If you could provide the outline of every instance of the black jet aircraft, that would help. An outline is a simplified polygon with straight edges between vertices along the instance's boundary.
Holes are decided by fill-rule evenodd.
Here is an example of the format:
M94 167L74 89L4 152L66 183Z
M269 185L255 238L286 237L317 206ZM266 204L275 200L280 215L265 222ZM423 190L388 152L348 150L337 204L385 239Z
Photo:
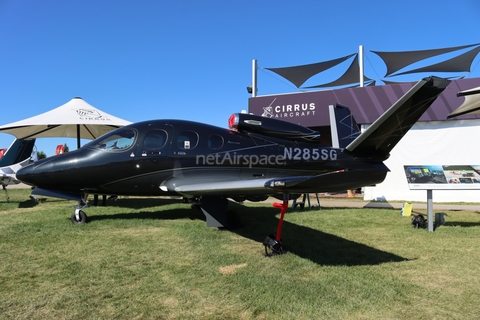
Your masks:
M257 201L273 196L283 199L280 218L277 233L266 238L264 245L277 253L284 252L280 241L282 224L289 198L294 194L342 191L381 183L389 170L383 163L392 149L450 82L442 78L430 77L420 81L391 107L364 132L360 135L355 122L345 117L337 120L337 127L347 127L346 134L339 134L339 148L320 145L318 132L293 123L255 115L235 114L230 117L228 129L195 122L178 120L154 120L135 123L110 132L75 151L38 161L17 172L17 178L35 187L32 194L79 200L79 205L71 217L73 223L84 223L87 218L82 209L87 206L84 195L88 194L144 196L180 196L196 200L206 217L207 227L229 227L236 219L230 219L228 212L228 198L238 201L248 200Z

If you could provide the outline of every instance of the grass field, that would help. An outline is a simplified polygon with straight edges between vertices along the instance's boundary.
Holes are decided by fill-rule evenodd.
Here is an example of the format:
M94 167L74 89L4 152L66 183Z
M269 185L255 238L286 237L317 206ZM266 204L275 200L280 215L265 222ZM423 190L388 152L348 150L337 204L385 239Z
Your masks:
M36 206L28 199L29 189L10 189L10 203L0 196L0 319L309 319L478 319L480 312L480 212L448 212L447 223L432 233L412 228L409 218L399 216L399 210L375 209L327 208L323 210L288 213L285 220L282 239L288 254L264 258L263 238L276 230L279 212L269 204L232 205L242 216L244 226L234 232L207 228L202 213L176 200L135 198L122 198L106 207L92 207L85 209L90 221L83 225L74 225L69 221L75 202L50 198Z

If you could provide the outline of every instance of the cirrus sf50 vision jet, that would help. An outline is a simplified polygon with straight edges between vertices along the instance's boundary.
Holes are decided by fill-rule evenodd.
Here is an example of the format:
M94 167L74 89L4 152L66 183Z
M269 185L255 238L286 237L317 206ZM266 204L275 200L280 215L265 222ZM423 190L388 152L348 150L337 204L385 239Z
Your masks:
M73 223L84 223L87 218L83 210L86 205L84 194L147 196L180 196L196 200L206 217L207 227L229 227L234 220L228 214L228 199L259 201L273 195L283 200L277 234L267 237L264 244L277 253L283 253L280 237L284 213L288 207L288 201L294 194L342 191L381 183L389 170L384 164L392 149L447 86L450 81L430 76L418 82L365 131L361 135L352 116L336 120L338 126L348 126L348 133L339 135L338 148L320 145L318 132L302 126L284 121L248 114L235 114L230 117L228 129L196 122L177 120L155 120L139 122L116 129L72 152L38 161L18 171L17 178L34 187L32 194L76 200L80 202L72 217Z

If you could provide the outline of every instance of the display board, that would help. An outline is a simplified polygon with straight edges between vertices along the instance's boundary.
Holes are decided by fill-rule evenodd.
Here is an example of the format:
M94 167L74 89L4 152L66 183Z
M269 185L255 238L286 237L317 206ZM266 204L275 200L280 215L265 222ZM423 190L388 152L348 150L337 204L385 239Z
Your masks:
M469 190L480 189L480 165L404 165L404 172L407 179L408 185L411 190Z

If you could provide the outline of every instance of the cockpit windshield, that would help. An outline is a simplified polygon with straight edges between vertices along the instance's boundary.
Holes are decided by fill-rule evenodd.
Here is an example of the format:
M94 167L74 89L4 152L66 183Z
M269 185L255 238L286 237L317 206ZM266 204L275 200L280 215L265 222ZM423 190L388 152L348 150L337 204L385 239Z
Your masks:
M97 149L101 149L111 151L123 151L129 148L134 144L136 136L136 131L132 129L119 129L106 134L98 139L95 140L87 144L86 147Z

